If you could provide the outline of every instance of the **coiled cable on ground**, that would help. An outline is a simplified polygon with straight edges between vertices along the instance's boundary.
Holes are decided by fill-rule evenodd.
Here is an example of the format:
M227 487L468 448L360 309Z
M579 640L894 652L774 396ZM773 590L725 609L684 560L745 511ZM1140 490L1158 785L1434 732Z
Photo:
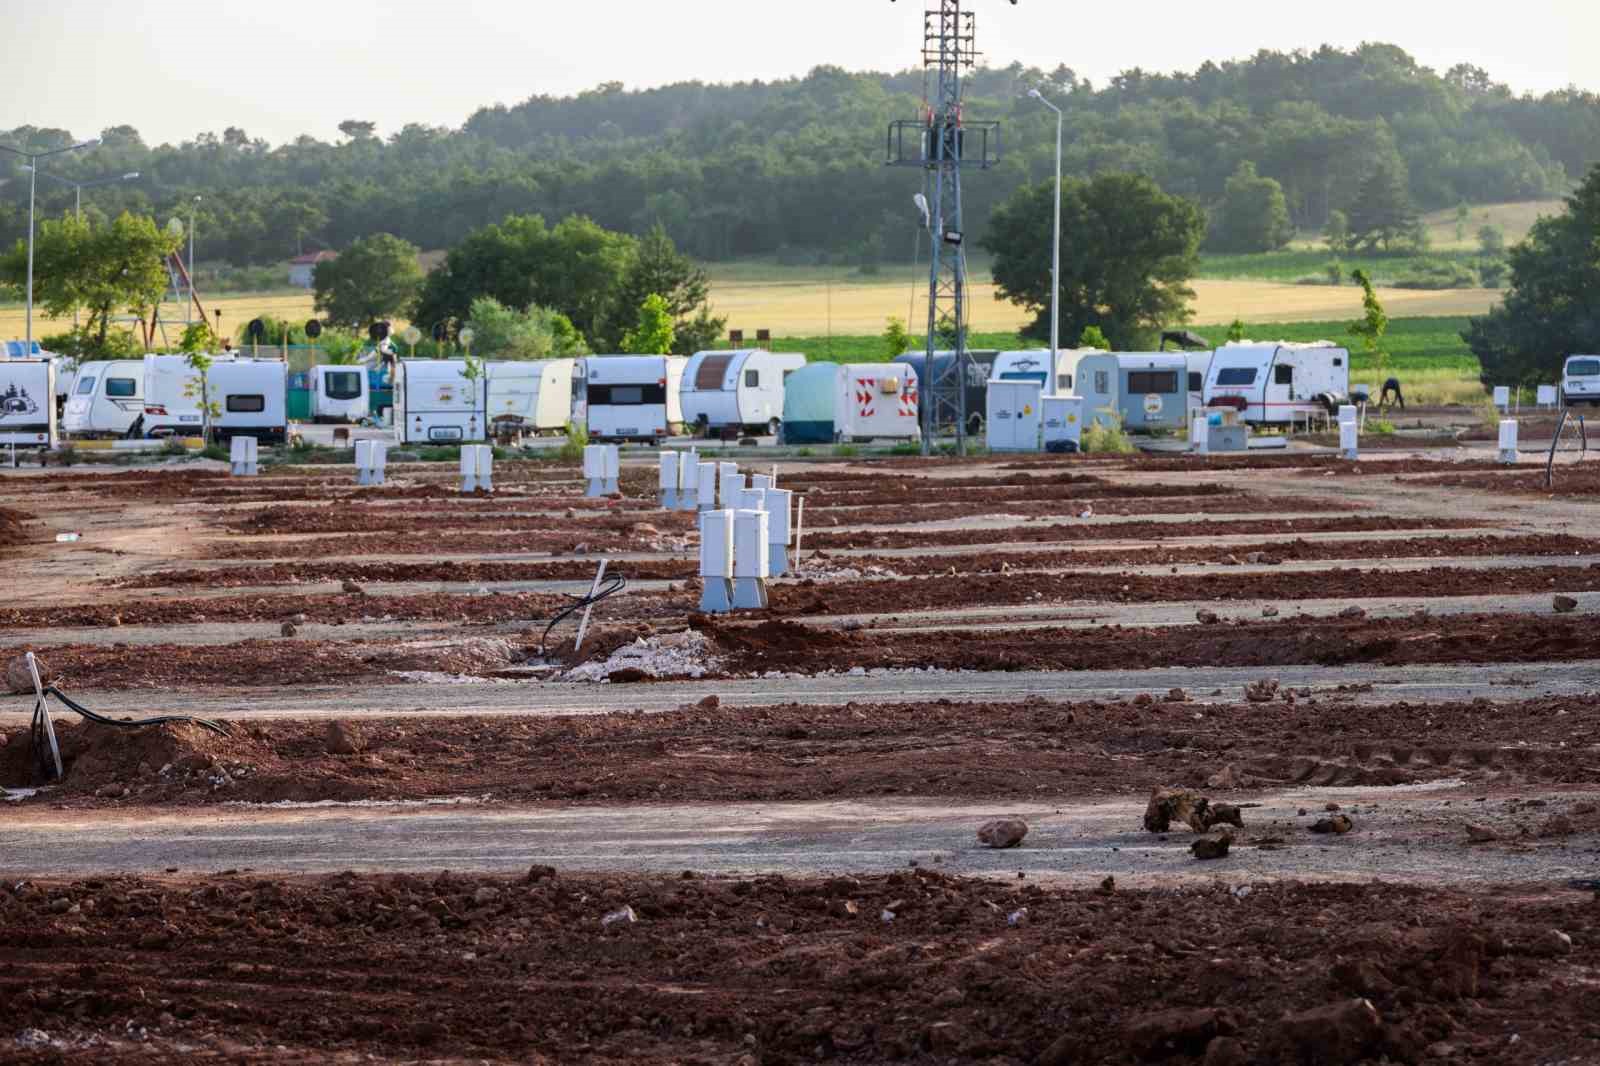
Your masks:
M598 590L591 594L585 594L560 610L552 617L540 639L540 655L544 654L550 634L556 626L574 614L594 605L624 590L627 584L625 576L619 572L611 572L604 577Z
M55 686L45 686L41 693L42 698L36 705L31 724L30 738L35 761L47 778L56 778L56 760L47 743L45 717L47 713L45 701L52 696L59 700L63 706L79 715L87 721L99 725L128 729L175 723L190 723L225 737L230 735L225 725L216 721L188 715L163 715L140 719L121 719L105 716L78 703Z

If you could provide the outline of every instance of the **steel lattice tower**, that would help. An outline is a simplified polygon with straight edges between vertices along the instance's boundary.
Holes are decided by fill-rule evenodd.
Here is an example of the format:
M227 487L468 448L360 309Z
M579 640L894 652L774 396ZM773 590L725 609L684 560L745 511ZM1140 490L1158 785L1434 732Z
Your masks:
M887 160L890 165L921 167L925 172L925 192L931 245L926 354L919 398L923 455L930 454L934 435L942 425L955 424L957 453L965 455L968 417L965 385L974 369L967 351L965 235L962 211L961 168L971 166L987 169L999 160L999 123L967 121L963 115L962 72L976 64L975 15L963 7L963 0L938 0L938 6L925 11L923 60L932 83L923 119L892 122L888 133ZM951 351L955 356L944 373L933 374L936 351Z

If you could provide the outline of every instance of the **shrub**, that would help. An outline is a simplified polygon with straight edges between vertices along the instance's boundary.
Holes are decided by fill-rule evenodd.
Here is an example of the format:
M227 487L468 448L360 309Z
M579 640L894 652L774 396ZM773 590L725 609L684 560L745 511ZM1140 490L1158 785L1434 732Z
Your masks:
M1396 431L1396 427L1392 421L1379 419L1370 419L1366 424L1366 431L1376 435L1393 435Z
M1458 262L1447 260L1428 260L1419 266L1418 271L1393 282L1395 288L1418 290L1445 290L1477 287L1479 283L1478 273L1470 267Z
M557 455L562 461L573 462L581 461L585 447L590 443L589 436L586 426L581 426L569 420L565 428L566 437Z
M1136 449L1122 425L1120 417L1112 414L1108 425L1093 419L1083 430L1080 443L1081 450L1086 453L1123 454L1133 453Z
M859 455L859 450L856 446L849 444L841 444L834 447L833 453L835 456L843 458L851 458Z
M891 454L898 456L911 456L920 455L921 451L920 445L910 441L897 444L891 449Z

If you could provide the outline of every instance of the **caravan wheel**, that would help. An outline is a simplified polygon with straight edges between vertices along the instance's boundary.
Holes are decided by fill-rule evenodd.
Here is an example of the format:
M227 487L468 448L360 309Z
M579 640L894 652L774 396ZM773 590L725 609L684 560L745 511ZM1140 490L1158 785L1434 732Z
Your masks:
M978 437L982 436L984 425L984 420L982 415L975 412L969 416L967 427L967 435L971 437Z
M776 437L779 435L781 428L781 423L779 419L774 416L767 424L766 430L767 434Z

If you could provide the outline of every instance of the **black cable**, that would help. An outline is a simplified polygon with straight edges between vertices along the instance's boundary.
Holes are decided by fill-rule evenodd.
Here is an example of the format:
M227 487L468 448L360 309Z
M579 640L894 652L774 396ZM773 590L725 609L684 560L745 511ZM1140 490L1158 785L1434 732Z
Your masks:
M67 708L91 723L126 729L173 723L191 723L225 737L230 735L225 725L215 721L187 715L165 715L142 719L119 719L107 717L79 704L53 685L44 688L43 696L47 699L53 695ZM48 748L45 732L45 716L49 711L42 700L35 709L30 727L30 740L36 762L47 779L55 779L55 760Z
M605 577L601 586L595 593L582 596L556 613L550 621L541 637L540 646L540 654L544 654L549 635L557 625L575 613L585 608L596 604L625 589L627 584L625 576L619 572L612 572Z

